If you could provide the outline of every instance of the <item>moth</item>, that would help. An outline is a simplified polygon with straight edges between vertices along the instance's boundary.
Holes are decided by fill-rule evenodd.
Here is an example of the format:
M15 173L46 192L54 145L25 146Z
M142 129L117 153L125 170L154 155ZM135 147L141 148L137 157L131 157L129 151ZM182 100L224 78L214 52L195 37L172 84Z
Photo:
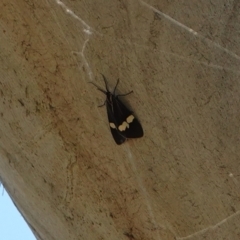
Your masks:
M125 96L133 92L133 91L130 92L126 94L118 95L115 94L119 81L119 79L118 79L114 89L113 93L109 91L107 82L106 77L102 74L104 82L105 82L105 87L106 91L100 88L92 82L91 83L95 86L96 86L98 90L102 92L106 95L106 99L103 105L100 106L102 106L106 105L107 112L109 124L110 129L113 137L117 145L118 144L119 145L123 143L129 138L139 138L143 136L143 130L141 125L137 119L133 114L133 112L128 109L122 102L119 98L120 97Z

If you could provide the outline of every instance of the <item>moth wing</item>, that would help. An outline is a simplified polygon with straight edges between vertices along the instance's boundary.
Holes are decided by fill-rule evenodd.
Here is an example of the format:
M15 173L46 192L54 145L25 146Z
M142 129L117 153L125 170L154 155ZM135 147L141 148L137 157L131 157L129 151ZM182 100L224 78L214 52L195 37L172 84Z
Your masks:
M113 114L115 118L115 123L117 126L118 130L122 136L123 135L126 138L138 138L143 136L143 130L141 125L134 115L133 114L118 98L119 97L115 97L112 99L113 109Z
M112 105L110 103L106 102L106 105L108 117L110 128L112 135L116 143L117 144L119 145L126 141L126 137L122 134L121 133L118 129L118 124L116 120L116 115L115 117L114 113L112 109Z

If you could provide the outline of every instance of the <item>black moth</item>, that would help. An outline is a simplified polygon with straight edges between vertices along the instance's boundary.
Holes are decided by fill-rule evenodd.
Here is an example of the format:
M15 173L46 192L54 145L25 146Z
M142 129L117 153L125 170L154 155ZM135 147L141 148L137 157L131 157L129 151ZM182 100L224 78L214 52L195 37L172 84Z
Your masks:
M108 88L107 81L104 75L102 75L105 83L105 86L106 90L104 90L98 87L98 86L91 82L92 84L96 86L98 90L102 92L106 95L106 99L103 105L106 105L109 123L110 129L113 137L116 143L119 145L126 141L126 139L131 138L139 138L143 136L143 130L141 125L130 110L119 100L119 96L125 96L131 93L132 93L132 91L126 94L120 95L115 95L115 92L119 81L118 79L115 87L113 93L110 92Z

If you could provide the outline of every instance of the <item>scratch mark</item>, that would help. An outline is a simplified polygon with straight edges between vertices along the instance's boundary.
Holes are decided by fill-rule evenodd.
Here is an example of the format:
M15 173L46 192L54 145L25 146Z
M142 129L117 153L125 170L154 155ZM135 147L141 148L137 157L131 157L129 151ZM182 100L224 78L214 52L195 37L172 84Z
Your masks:
M185 237L176 237L176 240L182 240L189 239L198 235L204 234L206 232L210 230L212 231L216 229L218 227L225 223L229 220L233 218L238 215L239 215L240 211L240 210L238 211L224 219L216 224L201 230Z
M141 0L139 0L142 4L153 11L166 19L177 26L183 29L197 37L204 40L205 41L209 44L214 46L219 49L225 52L238 60L240 60L240 56L239 56L231 51L221 46L217 43L216 43L200 34L192 29L174 19L168 15L155 8L152 6Z

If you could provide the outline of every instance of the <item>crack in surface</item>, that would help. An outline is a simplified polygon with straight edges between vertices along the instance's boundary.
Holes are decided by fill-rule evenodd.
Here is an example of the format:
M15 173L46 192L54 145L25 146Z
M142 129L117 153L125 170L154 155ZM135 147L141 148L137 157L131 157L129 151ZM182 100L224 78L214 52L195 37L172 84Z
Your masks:
M220 226L236 216L240 214L240 210L238 210L238 211L224 219L217 223L218 224L212 225L210 226L194 233L184 237L176 237L176 240L180 240L191 239L193 237L203 234L208 231L210 230L212 231L219 227Z
M233 52L223 47L219 44L205 37L199 33L189 27L174 19L168 15L155 8L144 1L140 0L138 1L148 8L166 19L175 25L179 27L193 35L203 40L208 43L208 44L213 46L227 53L231 56L238 60L240 60L240 56Z

